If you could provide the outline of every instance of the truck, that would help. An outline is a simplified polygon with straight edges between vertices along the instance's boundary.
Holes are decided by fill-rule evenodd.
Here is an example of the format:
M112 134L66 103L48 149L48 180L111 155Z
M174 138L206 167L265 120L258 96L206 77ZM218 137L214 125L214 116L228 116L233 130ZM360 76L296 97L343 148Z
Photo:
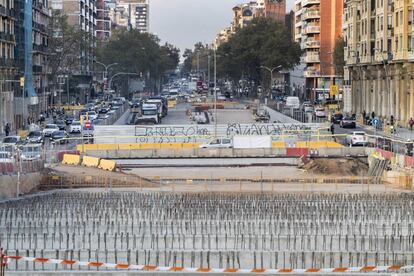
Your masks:
M141 117L137 118L136 123L151 123L156 124L160 123L159 111L159 107L157 104L147 103L143 103L141 107Z
M198 146L201 148L224 148L245 149L255 149L272 148L272 137L270 136L251 135L247 136L235 135L233 139L229 138L217 138L212 140L205 144Z

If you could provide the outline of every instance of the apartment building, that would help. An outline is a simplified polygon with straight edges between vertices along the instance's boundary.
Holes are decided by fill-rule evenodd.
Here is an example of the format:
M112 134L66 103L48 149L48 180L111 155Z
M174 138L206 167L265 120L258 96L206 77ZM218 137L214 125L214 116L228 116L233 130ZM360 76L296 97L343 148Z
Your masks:
M14 121L14 94L15 88L18 84L16 82L16 76L18 72L18 68L16 63L15 50L16 45L15 30L15 24L17 15L14 0L0 0L0 134L3 134L5 123L10 123L13 129L15 128Z
M83 102L87 100L93 88L92 85L94 69L96 42L96 25L97 11L96 0L73 0L69 1L65 0L52 0L51 5L53 10L59 10L67 16L68 24L75 26L84 32L84 40L79 50L79 56L71 57L77 60L76 69L73 69L69 72L65 72L65 75L62 75L60 79L66 77L65 84L65 87L69 87L68 96L62 99L68 102L79 101ZM58 29L53 35L60 35ZM71 83L76 84L76 86L71 85Z
M96 18L96 36L98 40L102 41L106 41L110 38L111 34L111 23L110 14L109 16L110 11L109 6L106 0L96 0L96 9L97 13Z
M400 121L401 125L406 125L406 121L414 116L414 77L413 22L413 2L404 0L346 0L344 14L344 27L346 71L346 78L350 93L346 93L347 111L358 113L375 111L375 115L390 119L392 115L396 121Z
M48 45L51 34L51 30L49 29L51 14L47 0L33 0L32 5L33 24L32 28L33 38L32 44L33 44L32 58L33 66L33 85L39 100L38 107L38 112L45 111L51 102L51 95L49 87L49 74L50 74L48 66Z
M137 29L141 32L149 32L149 5L147 0L121 0L116 3L115 7L111 11L112 23L115 28Z
M304 75L307 97L314 100L321 100L329 96L329 89L332 84L338 84L341 80L335 73L333 62L333 53L336 41L342 35L342 24L343 4L343 0L295 0L295 39L301 46L305 53L301 61L305 67Z

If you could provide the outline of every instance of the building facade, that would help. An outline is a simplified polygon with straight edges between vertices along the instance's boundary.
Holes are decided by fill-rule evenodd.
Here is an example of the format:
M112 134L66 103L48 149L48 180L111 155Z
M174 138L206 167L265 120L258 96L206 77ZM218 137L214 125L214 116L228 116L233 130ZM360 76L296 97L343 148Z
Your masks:
M121 0L116 3L114 8L111 11L111 17L114 28L120 29L124 28L129 29L136 29L142 32L149 32L149 5L147 0Z
M109 16L110 11L109 6L106 0L96 0L96 12L97 10L96 19L96 36L98 40L102 41L106 41L110 38L111 34L111 23L110 14Z
M343 0L295 0L295 39L301 46L305 53L302 59L305 68L304 75L308 99L320 100L329 96L329 91L330 85L337 84L340 80L340 76L336 76L333 63L333 53L336 41L342 34L342 24L343 4Z
M0 3L0 60L0 134L4 134L4 127L7 122L11 125L12 129L16 129L14 114L14 96L15 90L18 85L16 81L18 78L18 65L16 61L15 48L16 48L15 25L17 14L14 0L1 0Z
M49 54L48 47L51 31L49 28L50 24L51 14L47 0L33 0L33 25L32 29L33 35L33 84L39 99L38 110L35 114L45 111L51 102L51 94L49 86L49 77L50 71L48 67L48 58Z
M63 87L66 87L67 92L65 97L60 97L61 101L69 103L74 102L85 102L90 97L93 90L92 86L95 62L96 36L97 11L96 0L73 0L69 1L65 0L52 0L52 9L59 10L62 14L66 15L68 24L74 26L83 32L83 42L80 47L78 56L68 57L76 60L76 65L72 68L70 72L63 72L59 79L64 80ZM60 36L59 30L54 30L54 35ZM62 94L62 91L55 91L55 94Z
M267 18L271 18L280 23L284 23L285 19L286 7L286 0L260 0L263 2L264 6L264 16Z
M346 95L347 104L347 111L358 113L366 112L370 114L373 110L377 116L389 119L393 116L400 124L405 126L407 120L414 116L414 91L413 8L414 2L403 0L386 1L382 0L373 1L361 0L347 0L345 4L344 29L346 69L346 77L349 89Z

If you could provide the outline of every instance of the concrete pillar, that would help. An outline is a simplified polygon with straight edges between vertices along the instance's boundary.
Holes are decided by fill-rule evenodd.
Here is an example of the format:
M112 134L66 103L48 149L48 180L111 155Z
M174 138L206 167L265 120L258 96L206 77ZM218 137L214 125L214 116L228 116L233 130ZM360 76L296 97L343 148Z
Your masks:
M414 76L411 76L409 80L407 81L410 81L410 109L409 107L410 113L410 118L414 118Z
M380 74L381 79L380 79L382 95L383 95L382 100L382 104L383 116L389 117L389 94L387 82L385 78L385 72L382 71Z
M395 98L394 81L395 77L390 77L388 78L389 92L389 116L393 115L395 119L395 100Z
M407 76L406 76L402 79L400 79L400 103L400 118L402 126L405 126L407 121L407 115L408 117L407 110L408 112L407 103L408 102L407 95Z

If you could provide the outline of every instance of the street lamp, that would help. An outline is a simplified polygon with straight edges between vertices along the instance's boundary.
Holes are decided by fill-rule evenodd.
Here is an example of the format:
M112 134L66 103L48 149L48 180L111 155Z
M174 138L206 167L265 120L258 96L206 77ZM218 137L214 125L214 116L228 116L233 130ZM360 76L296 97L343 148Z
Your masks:
M105 80L105 78L108 78L108 69L113 66L118 65L118 63L114 63L107 65L103 63L96 61L94 61L98 64L104 67L105 69L105 71L103 73L103 83Z
M121 72L114 74L110 79L108 84L108 88L110 91L111 87L111 84L113 79L118 76L123 75L133 75L138 76L140 75L136 73Z
M273 72L276 70L278 70L282 68L282 65L281 65L271 68L264 66L260 66L260 68L264 69L270 72L270 84L268 97L271 93L273 84Z

